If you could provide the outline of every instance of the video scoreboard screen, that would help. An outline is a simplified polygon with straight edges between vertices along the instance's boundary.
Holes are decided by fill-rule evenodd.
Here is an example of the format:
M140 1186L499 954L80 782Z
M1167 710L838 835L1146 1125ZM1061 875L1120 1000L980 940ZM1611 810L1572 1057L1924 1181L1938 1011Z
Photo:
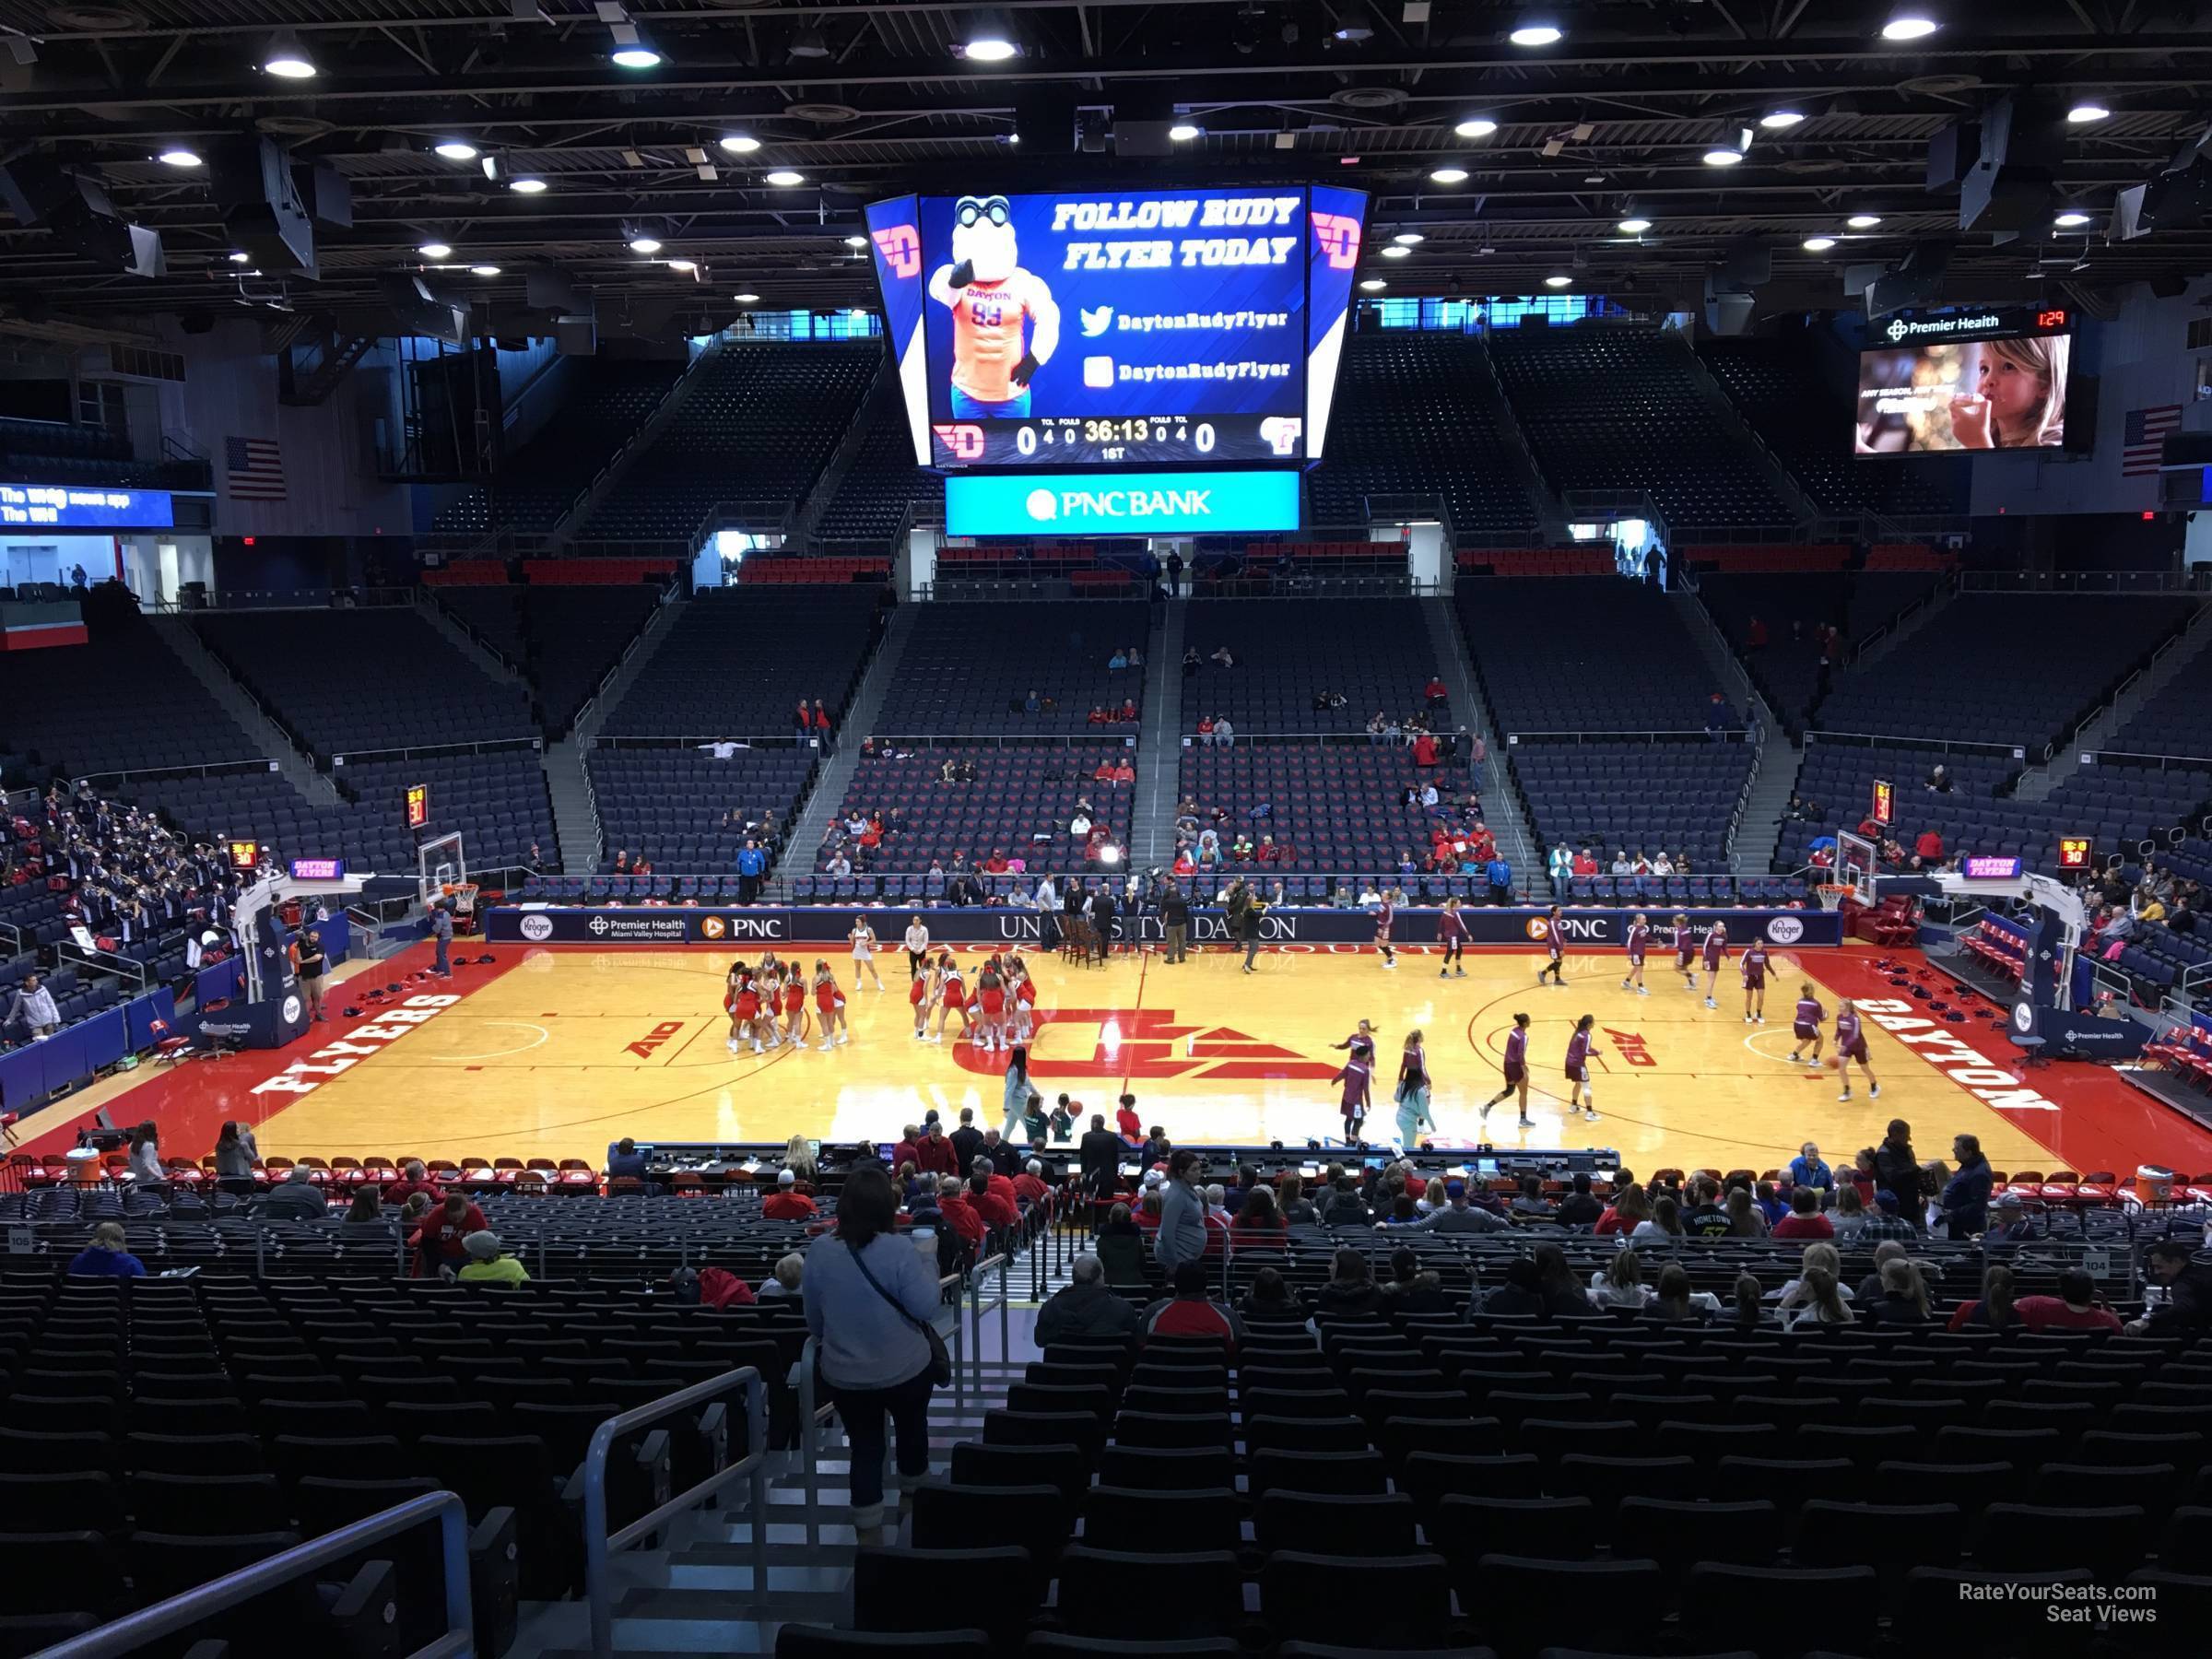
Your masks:
M868 206L865 218L917 462L941 469L1306 463L1321 456L1364 232L1367 195L1335 187L900 197Z
M2074 316L2069 309L2055 307L1976 308L1937 315L1906 312L1869 323L1867 346L1861 354L1854 452L1859 457L2057 447L2064 443Z

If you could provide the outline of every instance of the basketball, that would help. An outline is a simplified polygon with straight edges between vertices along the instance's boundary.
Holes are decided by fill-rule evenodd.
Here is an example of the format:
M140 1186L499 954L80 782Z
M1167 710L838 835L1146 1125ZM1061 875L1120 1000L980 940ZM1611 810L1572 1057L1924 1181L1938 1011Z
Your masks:
M1843 1068L1844 1056L1840 1051L1831 1053L1825 1057L1823 1064L1831 1070L1840 1071Z

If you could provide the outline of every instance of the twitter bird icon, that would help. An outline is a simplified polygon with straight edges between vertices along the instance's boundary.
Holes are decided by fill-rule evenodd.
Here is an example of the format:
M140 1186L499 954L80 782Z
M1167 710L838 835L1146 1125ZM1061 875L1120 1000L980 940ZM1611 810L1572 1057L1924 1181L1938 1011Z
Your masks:
M1113 311L1112 305L1103 305L1095 309L1080 308L1080 315L1083 333L1086 337L1095 337L1107 332L1112 322Z

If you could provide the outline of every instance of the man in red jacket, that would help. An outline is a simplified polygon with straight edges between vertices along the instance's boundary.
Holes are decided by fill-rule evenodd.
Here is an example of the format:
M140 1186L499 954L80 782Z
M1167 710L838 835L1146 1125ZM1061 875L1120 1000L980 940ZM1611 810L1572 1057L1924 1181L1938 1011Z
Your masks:
M488 1230L482 1211L465 1194L457 1191L446 1194L441 1207L431 1210L422 1222L417 1241L418 1245L418 1276L435 1274L441 1267L450 1265L457 1267L468 1259L462 1241L471 1233Z
M1172 1279L1174 1297L1153 1303L1141 1314L1139 1331L1146 1335L1200 1336L1218 1337L1232 1351L1243 1331L1234 1312L1210 1300L1208 1293L1209 1271L1196 1260L1177 1264Z
M917 1126L909 1124L903 1126L900 1139L891 1151L890 1163L894 1174L909 1162L912 1162L918 1171L922 1167L919 1157L919 1143L923 1137Z
M818 1212L814 1198L796 1191L796 1176L794 1171L786 1169L779 1173L777 1191L763 1200L762 1216L769 1219L806 1221L812 1218Z
M1030 1159L1022 1173L1013 1178L1012 1185L1017 1203L1027 1204L1033 1203L1044 1197L1050 1191L1048 1184L1042 1178L1044 1166L1041 1160Z
M991 1194L1011 1206L1016 1205L1018 1196L1012 1180L997 1171L988 1157L979 1155L971 1164L970 1175L983 1179Z
M981 1248L988 1231L988 1225L969 1201L966 1189L956 1176L947 1175L939 1181L938 1209L946 1226L971 1247Z
M944 1175L957 1174L959 1169L958 1153L944 1131L941 1120L932 1122L924 1137L916 1147L914 1160L919 1171L928 1174Z
M979 1173L971 1178L968 1194L969 1206L992 1229L1018 1227L1020 1217L1012 1196L1011 1182L1002 1176L994 1178L996 1182L1004 1182L1006 1189L1003 1194L994 1188L994 1179Z

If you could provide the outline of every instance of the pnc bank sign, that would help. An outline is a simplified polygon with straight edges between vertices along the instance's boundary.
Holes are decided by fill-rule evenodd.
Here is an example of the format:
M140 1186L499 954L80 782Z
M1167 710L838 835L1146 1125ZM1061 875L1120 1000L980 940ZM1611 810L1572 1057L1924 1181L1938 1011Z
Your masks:
M1023 535L1047 527L1056 535L1112 535L1214 531L1256 532L1299 528L1299 477L1295 472L1229 471L1200 473L1101 473L993 476L956 475L947 479L947 533L956 535Z

